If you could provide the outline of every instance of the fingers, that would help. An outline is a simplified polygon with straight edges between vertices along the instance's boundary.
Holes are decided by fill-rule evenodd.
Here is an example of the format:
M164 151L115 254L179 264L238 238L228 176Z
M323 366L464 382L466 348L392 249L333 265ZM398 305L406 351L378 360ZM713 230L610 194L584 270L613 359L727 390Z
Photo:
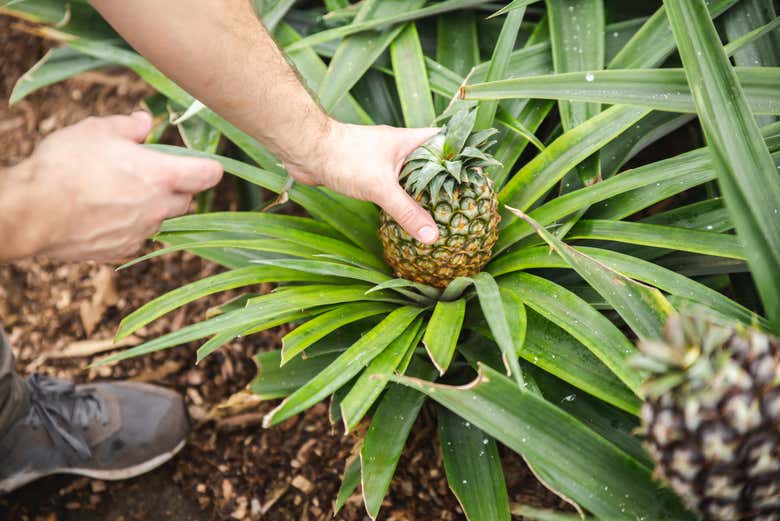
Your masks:
M440 128L412 128L410 129L396 129L398 136L396 154L396 160L399 164L415 149L426 142L432 137L439 133Z
M418 241L428 244L435 242L438 238L439 233L438 228L433 219L400 185L396 185L393 189L384 191L376 202L403 228Z
M143 142L151 130L152 126L152 119L151 115L143 111L139 111L129 115L113 115L113 116L89 118L83 122L87 125L92 125L102 127L101 130L113 133L118 136L139 143Z
M150 177L152 182L170 191L188 194L194 194L210 188L216 185L222 177L223 171L221 164L213 159L179 156L146 150L144 154L143 164L144 170L143 174Z
M192 197L188 194L178 194L169 196L163 204L164 210L163 218L166 219L176 217L188 213L192 202ZM159 228L159 224L157 229L155 229L153 233L157 232Z
M138 229L137 241L142 241L156 234L159 230L164 220L189 213L192 201L191 195L187 194L172 194L157 199L152 207L144 216L142 227Z

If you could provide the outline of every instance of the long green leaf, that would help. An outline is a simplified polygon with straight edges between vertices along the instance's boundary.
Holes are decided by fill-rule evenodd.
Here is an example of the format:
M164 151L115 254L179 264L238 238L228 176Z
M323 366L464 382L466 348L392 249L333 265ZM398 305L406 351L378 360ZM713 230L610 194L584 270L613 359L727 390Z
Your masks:
M498 195L502 203L519 208L524 211L533 203L541 197L572 168L602 147L648 113L647 109L624 106L613 106L562 135L516 173L507 183Z
M367 292L369 293L386 289L393 289L399 291L404 291L400 288L413 288L424 296L432 300L438 299L442 293L441 291L434 287L408 280L409 279L395 278L376 285Z
M500 16L508 13L514 10L524 8L529 5L538 1L539 0L512 0L511 2L494 13L487 18L492 18Z
M578 296L553 282L529 273L514 273L500 278L499 282L502 287L517 293L526 305L563 329L584 345L609 368L621 380L631 389L636 392L644 377L629 364L629 358L637 352L632 344L613 323Z
M247 303L247 307L257 309L264 309L270 305L274 306L281 305L286 310L349 302L370 301L379 301L404 304L407 302L388 292L375 292L367 295L365 291L371 287L363 284L308 284L298 286L283 286L268 294L252 298Z
M332 231L313 220L268 213L248 212L220 212L218 213L187 215L165 221L161 227L161 233L192 231L221 231L257 234L258 237L274 237L295 242L322 252L339 256L360 265L367 266L380 271L388 271L387 265L374 255L346 242L333 237Z
M311 91L316 92L327 71L327 66L313 49L307 48L296 51L288 52L287 56L293 64L307 86ZM331 112L333 116L343 122L369 125L374 123L371 118L350 94L344 96ZM273 35L281 47L300 40L302 38L292 27L284 23L280 23Z
M770 1L762 0L752 0L751 7L759 3L770 8L774 18L766 19L766 23L738 36L734 36L724 48L728 56L733 56L737 65L750 66L780 66L780 57L777 53L777 47L780 47L780 42L775 44L772 37L773 33L780 25L780 17L776 16ZM729 20L735 19L727 16L725 25L727 29L727 33L733 35L729 30ZM743 13L742 19L750 20L750 13ZM758 124L769 124L775 120L774 119L761 122ZM739 7L751 5L746 2ZM756 21L762 21L762 17L758 16ZM769 15L769 9L764 13ZM736 14L737 10L731 10Z
M426 381L397 376L395 380L422 392L523 456L541 475L545 483L599 517L613 521L634 521L642 517L658 520L688 520L693 518L684 511L672 494L658 488L649 471L624 452L601 437L574 418L530 391L518 387L503 375L481 365L479 375L475 381L465 387L450 387L432 384Z
M390 45L390 52L396 85L405 121L407 127L421 127L430 126L436 118L428 80L424 57L416 27L414 23L410 23Z
M668 294L696 302L733 319L739 320L747 324L763 320L753 312L730 299L723 294L685 276L648 261L617 252L598 248L578 247L576 249L610 268L636 280L655 286ZM551 254L547 245L534 248L526 248L504 256L487 266L487 270L495 276L522 270L545 268L562 268L569 265L555 253Z
M334 504L334 516L338 513L360 484L361 472L361 465L359 456L355 456L352 460L347 463L343 476L341 485Z
M486 77L486 81L492 81L504 78L506 74L512 52L514 48L525 13L525 9L519 8L510 12L503 24L495 46ZM490 100L479 104L477 111L477 117L474 129L483 129L492 127L498 106L498 102Z
M549 22L554 68L557 73L592 72L602 69L604 65L604 9L603 0L546 0ZM598 103L573 103L562 101L559 106L563 127L566 132L601 112ZM466 92L474 87L468 86Z
M441 375L445 374L451 362L461 330L466 308L466 302L464 298L453 301L441 301L437 303L425 331L423 342L431 360Z
M318 374L334 361L338 355L334 353L308 358L298 358L283 367L280 366L281 353L278 349L259 353L255 358L258 368L258 373L248 387L253 394L267 400L286 397L304 385Z
M202 297L230 289L266 282L298 281L321 282L328 282L328 277L317 275L306 274L283 268L253 266L230 271L202 279L176 289L147 303L123 319L116 334L116 340L125 338L145 325L175 309Z
M392 386L383 398L372 419L371 424L366 434L361 452L362 480L363 497L367 512L372 519L376 519L396 468L407 438L425 400L425 395L404 386ZM420 362L416 357L409 369L409 375L426 381L434 378L436 371L432 366Z
M254 261L253 264L276 266L303 272L313 274L349 279L376 284L390 280L389 276L375 270L343 263L324 260L292 259L286 258L284 259L267 259Z
M436 49L436 62L427 58L428 73L432 81L432 86L438 93L436 101L437 112L443 112L457 91L463 80L480 61L476 19L475 13L470 10L459 10L436 17L436 25L437 44Z
M108 65L111 63L102 59L90 57L66 47L60 47L49 51L30 69L18 79L10 95L8 103L12 105L23 99L30 94L44 87L58 82L84 72Z
M593 517L584 517L580 514L574 514L562 513L556 510L546 510L519 504L513 504L511 510L512 515L522 516L522 518L534 521L594 521Z
M510 521L509 500L501 462L495 440L470 423L442 406L437 411L437 420L441 452L448 483L455 494L469 521Z
M274 238L276 239L234 239L212 240L185 240L175 245L162 248L121 265L118 270L124 269L153 258L179 251L185 250L199 252L211 249L238 249L277 253L313 259L322 253L318 250L306 247L296 243ZM162 234L157 237L160 241L166 242L167 234Z
M690 230L684 228L634 222L595 220L583 220L570 233L570 239L596 239L623 242L663 248L674 249L707 255L712 255L740 259L745 259L746 253L735 236L707 231Z
M257 314L244 309L240 309L221 314L207 320L186 326L180 329L161 336L142 344L98 360L93 365L98 366L136 357L161 350L166 349L210 336L226 329L235 327L250 322Z
M373 64L403 29L403 25L396 25L381 31L348 36L342 41L330 62L327 73L317 92L322 105L328 112L338 103ZM400 0L393 2L383 2L375 0L368 0L362 4L355 18L355 23L384 20L390 16L401 14L420 7L424 4L424 0ZM309 45L305 39L293 45L299 46ZM315 33L320 36L327 31ZM386 21L379 25L387 26Z
M554 68L557 73L600 70L604 67L605 55L605 17L603 0L546 0L550 31ZM560 193L566 193L601 181L601 173L600 150L596 152L579 164L563 178ZM558 104L563 130L567 131L595 116L602 110L599 103L583 103L560 100ZM556 232L562 238L586 210L582 209L568 218Z
M729 213L747 253L748 261L768 317L775 330L780 332L780 176L748 106L746 98L736 75L720 45L720 41L702 0L681 1L669 0L665 2L689 83L696 86L693 90L695 101Z
M541 394L549 401L565 411L571 414L593 430L630 455L648 469L654 469L654 463L642 446L642 440L634 434L640 422L638 417L611 407L606 407L598 400L581 392L576 388L546 372L533 368L529 368L529 372L533 377L539 387Z
M547 243L581 276L597 291L604 297L641 339L659 339L663 337L663 327L673 310L661 293L655 288L641 284L604 265L564 243L539 225L522 212L517 212L518 216L526 220Z
M311 320L299 326L282 338L282 351L281 363L286 364L307 348L330 333L346 325L368 317L388 312L394 309L392 305L380 302L373 303L359 302L361 303L346 304Z
M716 175L713 169L707 148L703 148L686 153L627 171L616 177L595 185L555 198L528 214L543 225L548 225L576 211L583 206L594 205L589 214L602 219L620 219L647 207L658 201L692 187L714 179ZM516 220L503 228L493 252L501 252L518 241L534 233L528 222ZM774 150L780 149L780 125L776 124L765 129L764 135L771 142L770 148Z
M298 42L287 47L286 51L294 50L308 46L313 46L337 39L344 38L363 32L371 30L376 30L396 24L407 22L448 12L477 6L486 2L486 0L446 0L437 4L418 9L422 2L402 10L384 11L370 19L358 16L352 24L316 33Z
M524 311L521 303L510 308L504 305L504 300L501 294L499 286L490 274L486 272L482 272L473 277L481 309L493 336L502 352L504 364L508 375L513 376L519 385L523 385L523 375L516 355L524 340L526 327ZM521 307L517 316L510 316L507 311Z
M403 367L404 360L410 360L410 355L416 348L421 336L422 319L417 318L409 327L369 364L343 399L340 406L341 415L347 433L357 426L373 405L386 386L387 380L383 378L377 378L377 375L390 375L396 370L403 375L407 367Z
M395 310L342 354L330 365L264 417L263 424L267 427L277 424L322 400L356 375L374 358L405 330L422 310L422 308L407 306Z
M295 2L295 0L276 0L269 6L260 12L261 19L269 32L273 32L276 27L291 8ZM255 0L255 5L256 7L259 1Z
M745 39L757 34L760 39L755 38L734 53L734 61L737 65L746 66L780 66L780 33L774 30L780 23L780 19L777 15L772 0L746 0L737 4L724 15L723 24L726 34L730 41L727 47L738 43ZM770 124L774 118L762 118L758 124Z
M315 310L307 310L303 311L295 311L290 313L276 314L271 313L270 316L259 316L255 315L251 321L232 328L226 328L220 331L199 348L196 353L196 364L198 364L222 346L239 336L244 336L257 333L281 325L300 320L318 312Z
M584 391L632 415L638 415L641 402L638 397L587 348L564 330L529 308L527 314L527 329L522 349L518 350L518 355L530 363ZM469 328L479 333L459 345L458 349L468 360L476 362L486 362L486 354L497 347L486 339L493 339L489 329L481 324L469 324ZM501 367L503 362L490 366L496 368ZM503 292L512 292L507 288L503 288Z
M526 77L465 86L463 91L466 99L487 100L522 98L536 98L581 101L631 105L666 111L689 113L696 112L693 96L687 82L684 69L649 69L645 70L613 70ZM751 111L757 114L780 114L780 67L743 67L735 70L743 88Z
M597 357L575 338L561 328L534 311L529 310L527 331L523 348L519 353L524 359L576 387L634 416L638 414L641 402L637 396L611 372Z
M220 230L270 236L280 235L281 230L287 230L292 233L303 232L313 235L337 239L342 238L330 226L306 217L300 217L281 214L257 212L215 212L205 215L187 215L167 220L161 229L161 233L200 230Z
M630 69L653 68L660 66L675 49L674 36L666 14L666 9L664 5L650 17L634 36L609 64L608 69ZM708 3L710 16L718 16L739 0L710 0Z

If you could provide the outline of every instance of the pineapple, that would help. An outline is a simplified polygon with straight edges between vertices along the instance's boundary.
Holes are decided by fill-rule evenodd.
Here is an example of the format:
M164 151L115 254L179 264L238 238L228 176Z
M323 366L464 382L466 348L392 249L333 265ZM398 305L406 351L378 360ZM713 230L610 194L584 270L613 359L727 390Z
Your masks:
M706 520L780 520L780 341L758 330L739 325L725 325L697 316L673 316L666 326L665 341L646 341L639 344L642 354L638 365L655 373L646 385L647 400L642 410L642 421L649 451L658 464L657 472L684 500L689 508Z
M454 114L442 132L411 153L405 163L400 176L406 190L432 215L438 226L440 237L434 244L428 245L417 241L406 232L386 213L382 212L379 234L384 248L384 257L398 277L442 288L456 277L476 275L490 259L493 247L498 237L498 227L497 196L485 169L501 164L486 152L496 142L490 139L498 132L494 129L473 132L477 112L463 109Z

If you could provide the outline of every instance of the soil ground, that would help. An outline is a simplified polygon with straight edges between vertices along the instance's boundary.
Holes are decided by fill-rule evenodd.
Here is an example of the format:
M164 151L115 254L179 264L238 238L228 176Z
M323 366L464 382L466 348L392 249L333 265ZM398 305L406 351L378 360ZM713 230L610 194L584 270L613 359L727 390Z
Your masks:
M193 346L187 346L107 367L87 369L95 355L79 356L77 350L92 352L106 349L121 317L152 298L178 286L218 272L220 268L185 252L155 259L118 273L109 265L56 263L37 259L0 266L0 316L14 347L18 370L24 374L41 372L81 382L130 378L173 387L184 394L196 425L189 445L175 460L145 476L125 482L107 483L68 477L51 477L0 499L0 521L34 520L51 521L101 520L116 521L156 519L195 521L218 519L318 520L333 519L331 503L339 486L344 463L357 441L330 425L324 403L274 429L262 430L259 419L276 403L263 403L234 415L203 421L213 408L244 387L256 373L251 354L280 345L283 327L235 341L195 368ZM139 79L126 71L91 72L47 88L8 108L6 101L16 80L47 51L49 44L23 32L13 20L0 16L0 149L0 167L13 165L28 156L43 136L87 116L131 112L152 90ZM444 479L431 410L425 408L413 431L379 519L390 520L460 520L465 518ZM543 507L561 507L560 501L537 482L517 455L503 450L510 500ZM193 303L139 331L136 341L151 338L202 318L206 310L235 295L225 294ZM368 519L356 494L335 518L350 521ZM234 209L237 191L229 178L218 188L218 206Z

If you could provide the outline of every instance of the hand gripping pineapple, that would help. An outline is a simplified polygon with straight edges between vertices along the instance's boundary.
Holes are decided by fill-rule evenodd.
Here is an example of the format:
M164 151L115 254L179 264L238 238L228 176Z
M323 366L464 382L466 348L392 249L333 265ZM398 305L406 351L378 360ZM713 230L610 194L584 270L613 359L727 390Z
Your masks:
M380 237L384 248L385 259L399 277L443 288L456 277L476 275L490 259L493 247L498 237L498 225L500 217L497 211L497 196L485 169L501 164L486 152L496 141L490 139L498 132L494 129L473 132L476 116L476 111L461 110L455 113L441 132L409 155L399 177L406 190L434 217L440 232L439 240L432 244L424 244L411 237L384 211L381 215Z
M731 326L715 323L699 316L674 316L667 323L664 342L640 342L642 354L638 365L655 373L647 384L647 400L641 412L649 451L658 464L657 471L684 500L688 506L705 520L779 520L780 513L780 341L759 330L738 325Z

